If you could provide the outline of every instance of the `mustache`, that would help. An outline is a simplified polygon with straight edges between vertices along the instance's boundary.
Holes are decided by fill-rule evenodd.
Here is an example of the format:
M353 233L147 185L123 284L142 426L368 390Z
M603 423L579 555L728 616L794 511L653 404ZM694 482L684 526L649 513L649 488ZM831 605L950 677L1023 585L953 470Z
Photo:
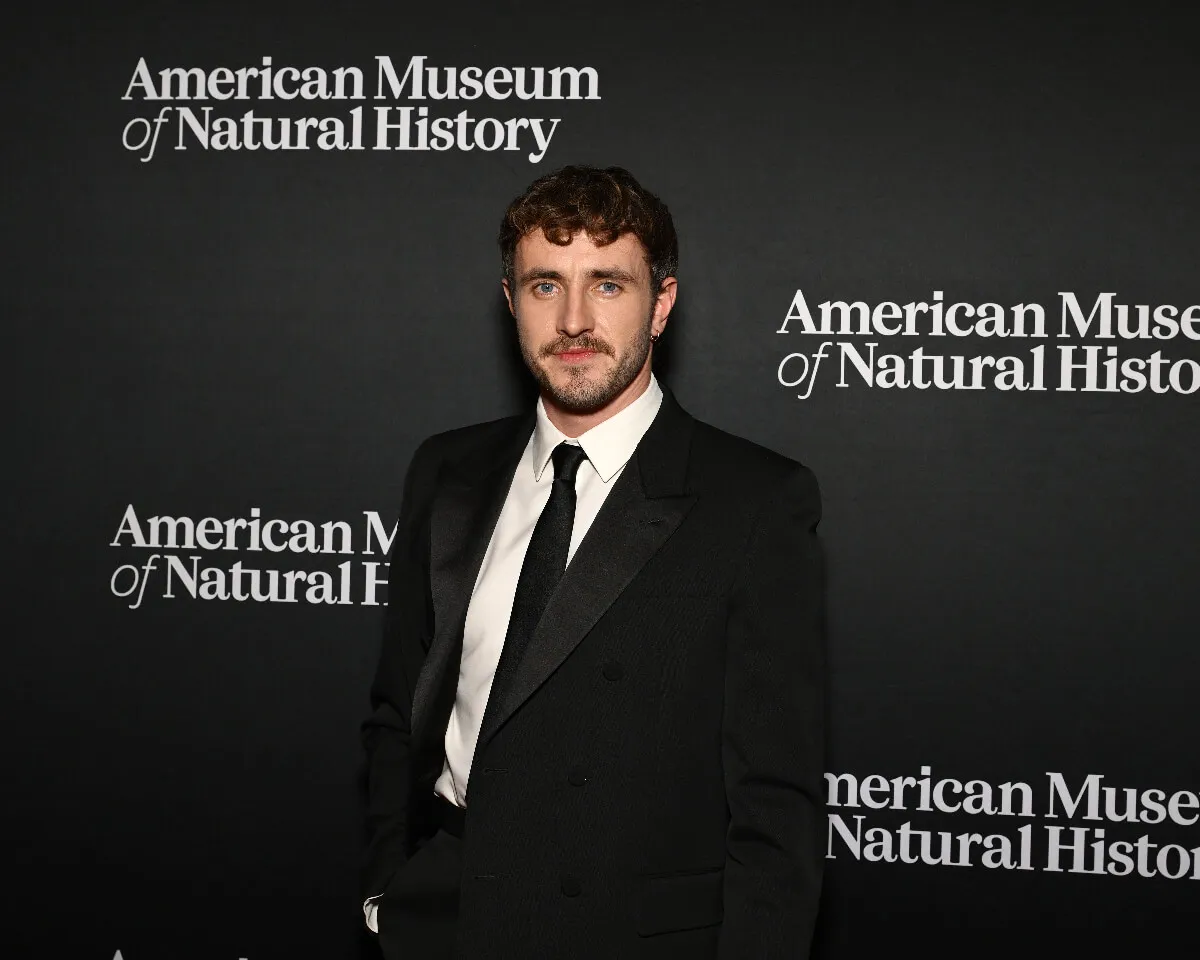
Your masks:
M577 350L587 350L614 356L614 351L610 344L599 338L589 334L582 334L576 337L570 337L562 336L542 346L539 351L539 357L546 358L559 353Z

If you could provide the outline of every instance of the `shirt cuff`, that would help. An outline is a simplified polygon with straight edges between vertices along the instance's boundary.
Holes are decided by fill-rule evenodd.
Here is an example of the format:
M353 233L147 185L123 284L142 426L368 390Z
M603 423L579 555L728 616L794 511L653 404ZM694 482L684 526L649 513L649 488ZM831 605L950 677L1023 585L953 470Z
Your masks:
M377 920L378 908L378 901L384 894L380 894L366 900L363 905L365 922L369 930L374 933L378 934L378 924Z

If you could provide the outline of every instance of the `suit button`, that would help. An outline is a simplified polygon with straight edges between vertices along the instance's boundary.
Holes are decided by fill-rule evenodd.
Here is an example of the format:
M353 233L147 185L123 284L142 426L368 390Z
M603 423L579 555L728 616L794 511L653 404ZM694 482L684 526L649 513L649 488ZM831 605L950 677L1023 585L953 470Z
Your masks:
M565 875L561 877L560 888L562 893L568 897L578 897L582 891L580 881L576 877L569 875Z
M586 782L587 778L586 771L581 766L573 766L568 773L568 780L570 784L577 786L581 786Z
M609 661L604 664L602 668L603 677L610 681L615 681L620 679L623 675L623 669L620 663L616 661Z

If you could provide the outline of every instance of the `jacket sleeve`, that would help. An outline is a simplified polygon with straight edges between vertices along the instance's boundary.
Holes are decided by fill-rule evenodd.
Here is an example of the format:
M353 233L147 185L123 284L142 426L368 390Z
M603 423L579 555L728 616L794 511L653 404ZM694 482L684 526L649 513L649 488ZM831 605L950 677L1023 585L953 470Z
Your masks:
M820 893L823 866L824 808L824 561L816 530L822 510L817 482L809 469L795 464L781 480L758 514L730 600L727 636L722 755L730 821L727 834L719 957L723 960L805 960L809 955Z
M429 597L429 508L436 474L435 463L425 443L415 453L407 475L388 568L388 600L379 662L370 692L371 714L361 727L366 756L366 818L367 852L361 875L362 896L369 902L381 895L394 871L407 860L407 812L410 782L410 723L412 694L432 625L431 603Z

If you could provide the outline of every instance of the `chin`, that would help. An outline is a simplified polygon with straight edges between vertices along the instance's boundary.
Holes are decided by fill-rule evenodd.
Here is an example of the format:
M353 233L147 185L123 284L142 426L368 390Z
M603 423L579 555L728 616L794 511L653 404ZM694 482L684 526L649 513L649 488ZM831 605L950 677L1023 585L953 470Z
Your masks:
M581 414L592 413L602 408L609 401L607 397L598 396L596 391L568 391L554 390L551 395L554 402L559 408L570 413Z
M604 407L612 398L612 392L600 378L590 378L572 377L563 382L550 382L548 392L556 405L566 411L577 414L592 413Z

